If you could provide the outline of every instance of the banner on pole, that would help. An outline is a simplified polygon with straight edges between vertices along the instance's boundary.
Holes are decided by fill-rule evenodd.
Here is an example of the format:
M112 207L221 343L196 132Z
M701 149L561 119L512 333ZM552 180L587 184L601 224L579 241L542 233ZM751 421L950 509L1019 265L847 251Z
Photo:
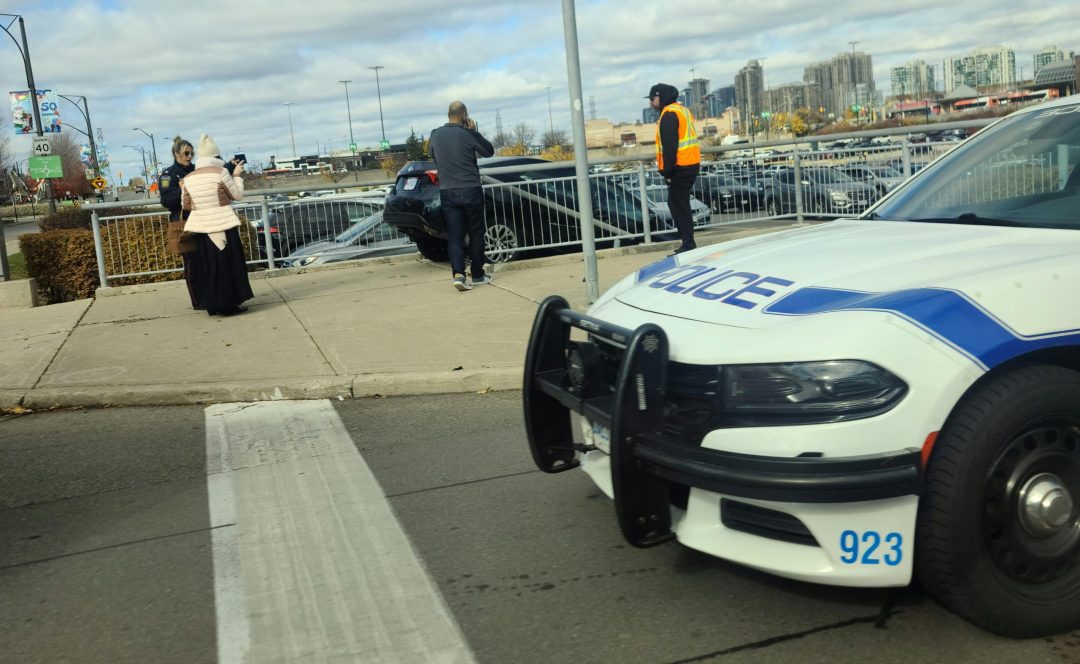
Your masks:
M12 116L15 134L29 134L36 133L32 103L37 102L39 109L43 133L60 133L62 125L59 110L56 93L50 90L37 90L32 100L29 91L13 91L9 93L11 102Z

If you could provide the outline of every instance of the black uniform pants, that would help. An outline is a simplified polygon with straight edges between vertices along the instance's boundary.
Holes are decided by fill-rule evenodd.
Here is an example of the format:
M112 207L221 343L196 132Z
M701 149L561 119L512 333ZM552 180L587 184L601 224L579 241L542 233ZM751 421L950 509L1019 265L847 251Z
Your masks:
M691 191L698 174L698 167L676 168L668 183L669 192L668 203L670 211L681 241L681 248L686 249L695 247L693 223L693 219L690 205Z

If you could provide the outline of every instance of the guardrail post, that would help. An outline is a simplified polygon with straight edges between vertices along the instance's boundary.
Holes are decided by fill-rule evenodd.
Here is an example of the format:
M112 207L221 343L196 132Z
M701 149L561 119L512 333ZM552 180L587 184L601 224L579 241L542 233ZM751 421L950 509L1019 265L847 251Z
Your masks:
M804 220L804 207L802 183L801 172L801 159L799 154L796 150L794 157L795 204L796 210L796 224L802 224Z
M276 269L273 246L271 241L272 237L270 228L269 209L266 197L264 195L261 200L261 209L263 224L262 230L264 237L267 259L267 269Z
M103 247L99 217L97 211L93 210L91 218L92 229L94 240L96 260L98 269L99 283L100 287L108 287L105 267Z
M903 174L905 178L910 177L912 173L911 168L911 146L909 141L906 138L902 144L902 160Z
M641 208L643 221L644 235L644 242L648 244L652 243L651 232L651 220L648 208L646 190L647 182L644 162L638 161L638 172L640 196L639 201Z

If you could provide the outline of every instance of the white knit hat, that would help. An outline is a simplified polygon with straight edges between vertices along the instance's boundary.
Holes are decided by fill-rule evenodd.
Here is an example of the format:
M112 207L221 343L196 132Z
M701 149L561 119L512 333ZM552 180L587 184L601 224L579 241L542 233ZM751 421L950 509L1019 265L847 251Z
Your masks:
M220 156L220 150L212 138L208 134L201 134L195 156L199 159L208 159Z

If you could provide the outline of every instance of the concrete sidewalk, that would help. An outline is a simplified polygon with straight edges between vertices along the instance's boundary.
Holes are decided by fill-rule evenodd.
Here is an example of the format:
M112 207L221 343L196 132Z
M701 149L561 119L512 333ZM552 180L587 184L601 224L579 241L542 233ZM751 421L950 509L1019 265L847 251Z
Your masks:
M215 318L191 310L183 282L100 289L97 298L28 309L6 309L0 316L0 408L175 404L440 393L520 388L527 340L538 303L551 294L563 294L575 309L585 310L584 266L580 253L497 265L494 283L460 294L450 286L448 267L412 255L359 262L312 270L252 274L253 299L245 315ZM673 242L597 252L601 293L627 274L670 252ZM698 234L699 245L786 228L775 223Z

